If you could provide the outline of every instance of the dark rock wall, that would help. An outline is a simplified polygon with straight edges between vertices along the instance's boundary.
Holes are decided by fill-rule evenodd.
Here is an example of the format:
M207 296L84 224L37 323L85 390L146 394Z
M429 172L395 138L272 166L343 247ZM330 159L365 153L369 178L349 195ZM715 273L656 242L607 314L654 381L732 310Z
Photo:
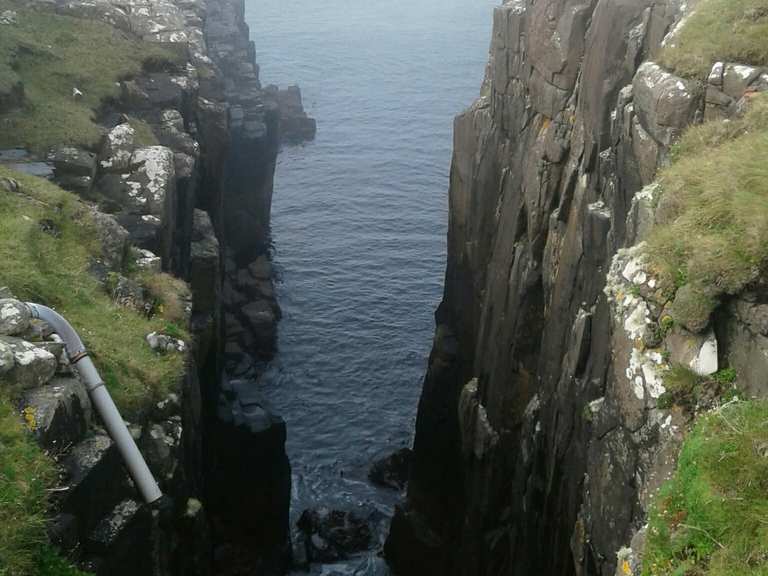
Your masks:
M490 58L480 100L456 119L450 189L449 249L444 298L436 315L436 336L420 403L407 505L395 515L386 553L397 574L614 574L616 553L643 521L638 498L642 483L635 480L641 447L652 445L659 426L642 418L634 427L620 414L621 401L612 401L612 391L623 383L613 370L613 314L603 290L613 254L628 242L625 221L634 195L651 179L670 142L654 127L681 128L692 120L683 98L675 99L664 123L656 122L662 103L659 78L630 88L642 62L652 58L678 17L679 5L674 0L509 0L495 11ZM609 407L598 421L585 417L585 412L598 399ZM702 103L693 92L690 109L696 112ZM606 452L614 460L605 463L599 457Z

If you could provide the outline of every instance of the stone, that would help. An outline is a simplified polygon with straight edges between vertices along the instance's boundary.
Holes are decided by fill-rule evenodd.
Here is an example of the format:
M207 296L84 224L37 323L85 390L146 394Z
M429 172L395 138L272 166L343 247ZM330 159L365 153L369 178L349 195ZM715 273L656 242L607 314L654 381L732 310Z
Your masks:
M321 508L316 510L308 509L303 512L297 525L303 536L306 555L310 562L319 562L326 563L346 559L353 553L363 551L368 548L372 535L367 521L350 512Z
M14 354L10 346L4 342L0 341L0 377L13 369L15 362Z
M187 348L186 343L182 340L174 338L170 336L156 332L152 332L146 336L146 340L151 349L160 353L167 353L174 352L183 353Z
M80 441L84 436L92 420L92 410L91 403L84 385L76 377L56 377L46 386L29 390L23 395L21 403L22 411L28 426L42 445L47 448L61 450Z
M639 67L633 81L634 109L640 120L643 128L659 143L668 147L679 137L685 127L692 122L699 108L702 95L695 83L678 77L666 71L654 62L646 62Z
M6 379L14 384L19 389L24 390L44 385L48 383L54 375L57 367L56 357L51 353L24 340L7 336L1 336L0 341L13 354L14 362L13 368L6 373Z
M745 93L752 82L756 80L760 75L763 70L750 66L729 63L725 65L723 75L723 84L722 91L727 95L736 100L740 99Z
M136 131L128 122L117 125L109 131L105 137L100 154L100 167L104 170L119 172L129 171L132 164L132 155L136 147Z
M489 421L486 409L479 401L478 386L478 379L473 379L464 386L461 393L458 409L463 451L466 457L472 455L478 460L482 460L488 451L495 447L499 439L498 433L493 429Z
M369 480L374 484L383 487L395 490L403 490L407 484L413 454L411 448L403 448L395 452L374 462L369 471L368 476Z
M160 273L162 269L162 262L161 258L149 250L143 249L136 249L136 265L139 269L156 273Z
M280 134L283 141L294 144L312 140L315 138L317 128L316 121L308 116L304 109L300 87L294 85L281 90L274 86L269 86L265 89L268 94L277 100L280 116Z
M13 25L17 23L17 12L9 9L10 10L5 10L0 13L0 25Z
M17 180L11 178L5 177L0 177L0 189L8 193L18 193L19 189L19 184Z
M93 209L91 212L91 217L95 225L96 231L101 244L101 254L105 265L112 270L116 271L120 271L124 268L129 248L129 234L127 230L117 222L114 216Z
M270 280L272 276L272 265L267 256L265 255L261 255L254 261L248 265L248 271L254 278L262 280Z
M75 445L61 461L62 470L61 485L68 489L57 494L61 512L74 514L78 521L78 536L81 542L86 541L91 532L116 504L129 495L131 491L119 452L110 438L105 434L98 433L89 436Z
M142 453L155 476L160 481L170 481L172 478L178 464L177 450L181 434L180 427L175 435L167 434L163 426L159 424L150 424L144 431L139 442Z
M121 275L113 276L114 286L112 287L111 294L113 301L119 305L128 308L141 312L148 313L151 309L151 304L145 300L145 293L144 288L135 280Z
M681 327L676 327L665 337L665 346L669 354L670 361L673 365L677 364L685 366L701 376L709 376L718 371L718 342L713 329L703 334L694 334Z
M21 334L27 331L30 325L31 315L29 308L23 303L17 300L4 298L0 300L0 334L13 336Z
M95 174L96 168L96 159L94 154L85 151L71 146L60 146L55 148L48 158L54 164L54 173L56 178L66 175L75 176L80 176L92 178Z

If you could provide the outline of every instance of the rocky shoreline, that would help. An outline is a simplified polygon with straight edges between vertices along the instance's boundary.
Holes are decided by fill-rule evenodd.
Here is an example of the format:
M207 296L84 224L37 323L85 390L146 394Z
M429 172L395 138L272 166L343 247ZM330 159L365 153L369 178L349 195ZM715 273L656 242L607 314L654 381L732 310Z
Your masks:
M269 220L275 162L282 140L296 142L313 138L316 126L303 110L298 87L283 91L261 86L255 52L244 17L244 0L192 0L118 1L43 0L30 7L82 19L106 22L128 35L159 44L180 56L176 61L120 81L119 97L103 104L97 120L108 132L98 151L58 145L45 159L15 152L6 164L25 171L36 169L93 204L105 257L94 264L93 273L112 288L115 300L140 310L149 306L143 288L121 273L129 250L139 249L136 265L149 270L169 272L187 281L191 290L182 324L191 327L192 347L165 335L148 335L148 347L187 357L178 393L163 399L133 422L138 441L174 505L171 518L162 518L136 501L111 441L96 424L77 379L45 373L23 398L23 410L35 415L36 433L43 447L68 446L62 456L67 496L58 505L51 536L66 554L97 574L238 574L263 564L265 570L282 571L289 551L287 524L290 472L284 449L285 426L281 419L268 413L252 389L259 365L274 355L279 308L275 299L269 255ZM0 97L4 113L24 104L24 86ZM13 26L18 16L9 17L2 25ZM35 343L34 350L52 347Z

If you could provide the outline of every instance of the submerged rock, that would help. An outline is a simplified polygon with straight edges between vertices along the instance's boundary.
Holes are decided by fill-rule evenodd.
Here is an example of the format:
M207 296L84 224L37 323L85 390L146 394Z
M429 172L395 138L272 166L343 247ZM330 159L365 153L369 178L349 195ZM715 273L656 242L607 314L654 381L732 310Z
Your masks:
M405 488L408 480L413 453L410 448L402 448L392 454L380 459L373 463L369 471L368 476L369 480L376 485L395 490L401 490Z
M333 562L348 558L350 554L366 550L371 540L371 530L366 520L359 517L352 512L321 508L316 510L308 509L303 512L297 524L300 531L306 553L306 557L309 562Z

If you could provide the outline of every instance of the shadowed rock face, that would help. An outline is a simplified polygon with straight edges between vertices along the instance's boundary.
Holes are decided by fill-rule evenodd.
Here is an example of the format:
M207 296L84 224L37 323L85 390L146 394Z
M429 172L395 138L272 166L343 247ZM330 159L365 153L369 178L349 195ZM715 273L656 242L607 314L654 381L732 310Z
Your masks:
M449 252L443 301L437 312L435 341L419 407L407 506L397 512L385 552L397 574L587 574L614 575L617 553L644 521L646 473L658 464L652 456L668 442L651 410L624 393L630 346L603 291L613 255L621 247L635 242L625 223L633 197L653 176L671 141L703 110L702 90L649 63L680 13L676 0L509 0L495 11L490 60L480 99L456 120L450 190ZM592 408L599 417L584 417Z

